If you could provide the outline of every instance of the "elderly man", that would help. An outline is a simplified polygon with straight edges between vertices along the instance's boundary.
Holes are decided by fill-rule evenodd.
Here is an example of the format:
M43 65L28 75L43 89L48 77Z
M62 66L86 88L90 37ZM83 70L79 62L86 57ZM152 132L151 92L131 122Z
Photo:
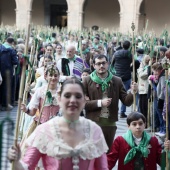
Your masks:
M60 75L61 73L60 80L61 82L68 78L72 77L73 76L78 77L76 78L81 79L81 75L84 68L89 68L89 67L86 63L85 61L75 54L76 49L75 48L75 47L71 45L67 47L66 52L66 56L58 60L57 65L58 70L59 68Z

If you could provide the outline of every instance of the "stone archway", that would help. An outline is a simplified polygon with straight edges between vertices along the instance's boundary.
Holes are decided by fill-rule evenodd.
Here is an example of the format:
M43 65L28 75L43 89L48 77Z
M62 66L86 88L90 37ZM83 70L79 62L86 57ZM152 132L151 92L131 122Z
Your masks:
M84 9L83 7L84 15L84 19L83 26L89 28L90 28L95 25L99 26L99 27L112 29L117 30L119 29L120 21L120 15L119 17L120 9L120 5L118 0L96 0L90 1L92 0L86 0L84 3Z
M32 20L31 22L37 25L45 25L56 26L63 27L61 26L66 26L67 22L67 11L68 7L67 0L31 0L30 6L32 10Z
M0 24L8 25L12 26L16 24L16 13L15 15L16 4L15 0L10 0L10 4L9 6L9 1L3 0L1 0L0 3Z
M170 30L170 23L169 16L167 15L169 10L170 2L169 0L164 0L158 1L160 0L155 0L153 4L153 1L151 0L143 0L142 4L141 2L140 11L141 15L140 16L140 29L143 29L145 26L146 21L148 20L148 28L147 28L149 31L154 30L157 35L161 34L165 27L169 30ZM168 26L165 26L166 25Z

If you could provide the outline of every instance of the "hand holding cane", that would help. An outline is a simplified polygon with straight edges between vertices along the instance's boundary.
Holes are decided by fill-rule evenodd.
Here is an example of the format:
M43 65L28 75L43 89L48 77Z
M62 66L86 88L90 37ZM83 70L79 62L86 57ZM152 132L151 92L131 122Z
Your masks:
M21 113L21 106L23 95L24 88L25 84L25 79L26 65L26 61L25 58L23 64L22 69L22 73L21 78L20 89L19 94L18 107L17 114L16 125L14 139L14 145L17 146L19 131L19 124ZM25 46L25 54L29 53L28 52L28 44L29 40L30 28L30 24L28 24L27 28L27 32ZM14 162L13 160L11 169L14 170Z

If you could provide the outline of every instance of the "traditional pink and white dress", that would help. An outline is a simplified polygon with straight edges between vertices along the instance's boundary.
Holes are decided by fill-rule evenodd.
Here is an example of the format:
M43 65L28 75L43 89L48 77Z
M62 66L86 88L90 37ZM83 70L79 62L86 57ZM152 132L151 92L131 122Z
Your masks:
M41 118L40 123L43 123L47 121L53 117L56 116L59 110L59 106L57 100L57 89L53 90L49 90L51 89L48 90L51 96L47 96L46 99L42 114ZM42 110L41 109L43 104L43 100L44 101L47 89L47 85L43 86L37 89L32 98L29 105L29 110L36 109ZM37 115L34 120L37 121L39 120L39 116Z
M59 106L57 100L57 89L53 90L48 89L50 90L49 91L50 97L47 97L45 103L42 113L42 115L40 121L41 124L45 122L46 122L52 118L56 116L59 110ZM45 86L43 86L37 89L32 98L29 104L29 110L36 109L37 109L41 110L46 93L47 89L47 85ZM35 117L34 115L34 120L28 129L23 138L20 145L21 145L21 149L24 155L26 146L25 141L35 129L39 120L39 112L38 114L36 113Z
M36 129L26 141L27 145L29 146L24 157L20 162L21 162L25 170L34 170L40 158L42 159L43 166L45 170L108 170L108 167L106 155L108 148L103 135L101 128L95 123L90 120L83 117L80 117L79 121L81 122L82 132L86 138L82 141L74 148L71 147L62 139L60 130L59 123L57 123L61 121L62 117L55 117L49 121L37 127Z

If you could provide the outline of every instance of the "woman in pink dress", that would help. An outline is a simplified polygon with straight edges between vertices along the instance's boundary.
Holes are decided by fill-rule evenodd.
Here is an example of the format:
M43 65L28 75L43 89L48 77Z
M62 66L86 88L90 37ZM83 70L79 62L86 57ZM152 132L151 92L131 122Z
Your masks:
M47 67L46 72L46 78L49 83L49 87L47 90L47 85L45 85L39 88L38 87L36 91L33 95L29 104L26 109L25 104L22 104L21 109L22 110L26 113L31 116L34 116L34 120L33 121L24 135L21 141L20 145L22 153L22 157L24 156L28 146L26 142L27 139L32 133L36 128L38 124L39 121L40 123L41 124L47 122L47 121L56 116L59 111L59 105L57 101L58 89L57 89L59 78L59 72L57 68L54 68L54 65L51 65ZM36 111L39 110L40 112L43 106L42 115L40 119L40 113ZM45 96L46 96L46 100L45 101ZM43 105L44 103L44 107Z
M36 91L33 95L29 104L26 109L25 104L22 104L21 109L23 111L29 115L31 116L35 116L34 121L30 127L28 131L28 134L32 133L32 132L35 128L37 126L37 122L39 122L39 118L41 124L48 121L48 120L57 115L57 114L59 110L59 105L57 101L59 76L59 72L57 68L53 68L56 67L53 65L49 65L51 66L48 66L45 73L47 82L49 82L49 85L48 90L47 87L48 85L45 85L39 88L38 87ZM43 107L41 119L38 117L40 117L39 112L37 115L37 110L41 111L42 107ZM45 99L45 95L46 97L46 101ZM44 103L44 107L43 104L43 102Z
M20 170L34 170L40 158L42 158L42 162L45 170L108 170L107 165L106 153L108 149L101 128L96 124L90 120L83 117L80 117L80 113L84 107L85 103L85 95L83 86L80 81L75 78L65 80L61 88L60 94L58 98L59 104L62 110L62 117L58 117L58 116L39 126L36 129L31 136L27 139L28 148L26 153L22 160L20 160L20 155L21 155L19 146L14 146L11 148L9 150L8 156L9 160L14 160L15 169Z

